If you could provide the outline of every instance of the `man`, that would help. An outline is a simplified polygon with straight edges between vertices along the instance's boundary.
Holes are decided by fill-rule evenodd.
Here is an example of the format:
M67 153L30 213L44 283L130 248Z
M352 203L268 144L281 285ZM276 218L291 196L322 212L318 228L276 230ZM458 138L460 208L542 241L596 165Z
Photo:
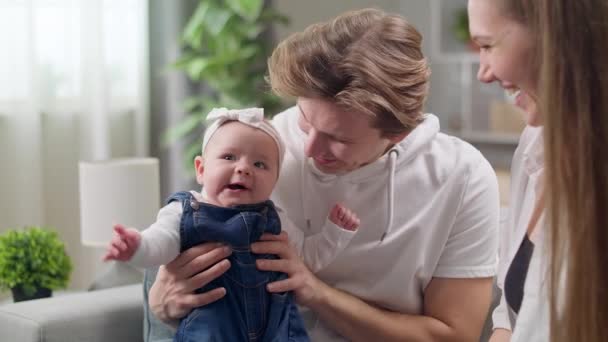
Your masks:
M477 341L489 306L497 252L498 188L494 171L477 150L459 139L441 134L436 116L421 112L428 90L429 69L421 51L421 35L402 17L371 9L346 13L329 22L313 25L279 44L269 61L270 83L276 93L297 98L297 105L272 119L287 146L285 160L273 199L299 227L309 234L318 233L332 203L343 202L359 215L361 223L356 235L332 263L315 274L311 273L288 243L285 234L252 245L253 252L278 254L281 260L258 262L258 269L288 273L289 279L267 285L270 292L294 291L307 321L307 329L313 341L362 340ZM230 253L229 248L208 244L184 253L177 261L162 268L150 294L151 310L165 322L182 317L194 307L218 300L226 291L219 289L196 295L191 293L222 273L230 266L223 258Z

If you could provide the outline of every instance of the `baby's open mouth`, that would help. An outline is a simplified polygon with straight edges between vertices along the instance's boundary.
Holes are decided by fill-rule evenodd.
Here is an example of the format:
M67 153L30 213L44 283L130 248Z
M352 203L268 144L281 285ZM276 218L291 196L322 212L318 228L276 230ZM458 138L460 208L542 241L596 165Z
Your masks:
M247 190L249 189L245 186L239 183L232 183L227 185L227 188L231 190Z

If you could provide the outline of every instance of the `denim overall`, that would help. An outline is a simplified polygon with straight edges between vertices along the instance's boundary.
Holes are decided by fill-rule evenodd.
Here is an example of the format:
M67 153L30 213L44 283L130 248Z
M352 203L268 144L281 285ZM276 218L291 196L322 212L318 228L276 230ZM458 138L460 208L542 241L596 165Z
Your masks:
M254 263L258 259L278 259L275 255L253 254L250 250L250 244L258 240L263 233L280 234L280 219L271 200L262 203L225 208L199 202L188 192L179 192L172 195L168 201L181 201L183 210L180 226L181 251L208 241L217 241L225 243L232 248L232 254L228 259L231 263L230 270L197 291L198 294L223 286L226 290L226 295L217 301L194 310L180 322L174 341L202 342L207 341L261 341L265 342L296 341L310 341L297 308L292 293L271 293L266 290L266 285L271 282L288 278L284 273L259 271Z

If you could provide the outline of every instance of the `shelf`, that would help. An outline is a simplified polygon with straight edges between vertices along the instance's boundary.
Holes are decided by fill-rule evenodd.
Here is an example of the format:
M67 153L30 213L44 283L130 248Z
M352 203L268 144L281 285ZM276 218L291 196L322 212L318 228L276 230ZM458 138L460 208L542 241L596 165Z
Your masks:
M478 64L480 60L479 54L472 52L437 52L433 54L433 61L444 63L461 63L474 64Z
M456 135L462 138L462 139L472 143L496 144L503 145L518 145L520 135L512 133L506 133L484 132L464 132Z
M464 132L458 131L448 130L444 132L449 135L457 137L468 142L472 144L480 144L503 145L517 145L519 141L520 135L515 133L475 132Z

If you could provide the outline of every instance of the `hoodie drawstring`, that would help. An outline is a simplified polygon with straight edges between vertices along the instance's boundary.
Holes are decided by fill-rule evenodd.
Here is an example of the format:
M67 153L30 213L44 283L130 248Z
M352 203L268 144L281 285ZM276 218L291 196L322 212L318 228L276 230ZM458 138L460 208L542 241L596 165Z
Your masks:
M386 236L390 231L391 226L393 225L394 207L394 180L395 176L396 160L399 154L399 152L395 149L391 149L388 154L389 164L389 169L388 192L387 190L388 198L388 221L384 231L379 241L382 242Z
M302 191L300 191L301 195L303 213L303 217L305 218L306 225L306 229L305 236L310 233L311 227L311 220L309 216L308 200L307 195L308 191L310 188L310 182L309 177L310 177L309 173L306 168L308 161L307 157L302 163L300 171L301 173L301 177L303 184Z

